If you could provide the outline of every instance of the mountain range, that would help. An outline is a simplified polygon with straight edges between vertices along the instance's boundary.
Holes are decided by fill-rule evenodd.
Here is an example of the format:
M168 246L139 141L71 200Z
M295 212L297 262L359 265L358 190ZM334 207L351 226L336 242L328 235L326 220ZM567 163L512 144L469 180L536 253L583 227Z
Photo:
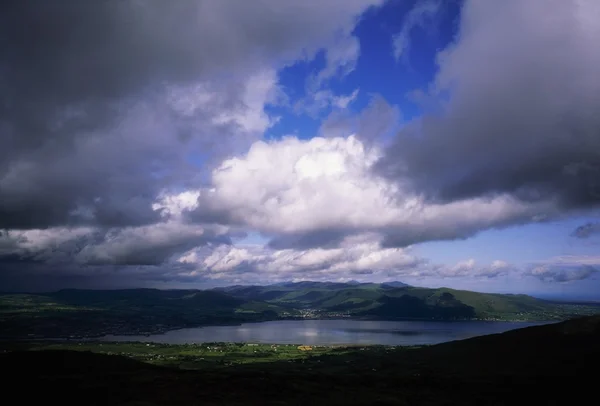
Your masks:
M0 336L5 338L28 337L90 337L111 334L155 334L178 328L286 319L311 318L346 318L400 320L516 320L528 321L563 320L574 316L600 313L599 304L584 304L551 302L524 295L490 294L444 288L431 289L408 286L400 282L379 284L369 283L309 282L311 281L262 286L233 286L204 290L166 290L152 289L88 290L68 289L42 294L0 294Z
M323 317L346 315L352 317L395 319L417 319L460 320L478 319L501 320L554 320L567 318L575 315L595 313L597 309L591 304L584 305L572 303L568 304L548 301L525 295L499 294L483 293L445 288L427 288L413 287L401 282L378 283L357 283L315 282L308 281L264 286L233 286L214 289L243 300L267 303L278 306L292 312L310 313Z

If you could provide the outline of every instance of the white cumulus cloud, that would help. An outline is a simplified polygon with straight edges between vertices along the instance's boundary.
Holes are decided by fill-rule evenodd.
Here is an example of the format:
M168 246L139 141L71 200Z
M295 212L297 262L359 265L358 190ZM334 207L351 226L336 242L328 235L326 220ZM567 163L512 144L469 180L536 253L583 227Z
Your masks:
M211 221L240 225L277 236L293 236L300 238L308 233L317 241L323 242L321 236L339 240L345 235L374 232L384 237L384 245L401 247L424 241L462 238L470 236L483 229L503 226L524 221L532 221L534 217L552 210L551 203L527 204L507 195L501 195L491 198L473 198L444 203L429 204L420 196L403 190L402 186L374 174L371 168L380 156L377 147L367 147L354 135L346 137L318 138L303 140L292 137L270 142L259 141L252 146L247 154L226 160L212 172L211 187L199 190L198 206L190 215L203 223Z

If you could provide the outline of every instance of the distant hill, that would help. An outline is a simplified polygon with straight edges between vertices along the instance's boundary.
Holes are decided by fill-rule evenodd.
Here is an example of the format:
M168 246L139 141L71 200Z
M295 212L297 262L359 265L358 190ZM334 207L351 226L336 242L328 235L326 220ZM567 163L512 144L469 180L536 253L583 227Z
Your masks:
M301 282L291 282L272 285L235 286L219 288L214 290L224 292L240 298L260 300L275 302L285 305L292 306L326 308L337 305L349 299L356 302L361 299L373 299L380 296L378 292L393 288L397 285L371 283L345 282L323 282L303 281ZM398 284L402 286L409 286L399 282L392 282L392 284Z
M0 337L51 337L80 336L97 336L107 334L147 334L160 333L176 328L270 320L276 319L291 312L275 304L236 297L220 291L137 289L109 290L87 290L70 289L44 294L12 294L0 295Z
M512 331L420 348L390 348L382 347L340 348L321 356L309 356L294 361L286 360L230 366L204 366L192 371L149 364L118 355L108 355L84 351L52 350L17 351L0 354L0 365L8 372L4 378L2 396L6 399L17 399L24 404L47 403L101 405L302 405L391 405L544 405L593 404L597 394L598 366L600 362L600 317L586 317L555 324L525 328ZM179 354L188 362L196 358L187 346L169 346L168 351ZM225 354L224 359L236 354Z
M369 318L398 319L420 319L459 320L472 319L507 320L559 320L582 314L593 314L599 311L597 307L578 304L555 303L525 295L490 294L444 288L433 289L412 287L400 282L378 284L374 283L299 282L262 286L235 286L215 289L242 299L263 301L288 308L313 310L322 316L341 315Z
M384 287L398 288L401 287L408 287L409 285L405 283L397 281L394 281L390 282L386 282L381 285Z
M524 295L489 294L443 288L435 289L411 287L399 282L379 284L351 282L347 283L307 281L264 286L234 286L205 290L167 290L151 289L87 290L69 289L43 294L0 294L0 338L31 337L90 337L108 334L155 334L178 328L297 318L337 318L348 317L364 319L409 320L525 320L529 321L560 320L579 315L596 314L600 311L598 306L549 302Z

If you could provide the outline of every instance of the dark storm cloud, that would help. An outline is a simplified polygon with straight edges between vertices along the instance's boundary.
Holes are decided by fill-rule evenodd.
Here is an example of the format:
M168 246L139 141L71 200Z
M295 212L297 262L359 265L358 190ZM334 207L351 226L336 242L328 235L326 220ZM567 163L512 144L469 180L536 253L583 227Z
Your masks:
M582 239L588 238L595 234L600 234L600 222L590 222L576 228L571 235L574 237Z
M597 73L600 69L600 48L596 45L600 32L600 20L594 17L600 13L600 3L592 1L535 0L529 1L509 0L505 1L466 1L462 11L460 31L455 44L439 55L440 70L430 90L430 100L437 100L437 108L403 129L377 166L380 172L393 179L398 179L432 201L442 202L507 193L527 202L554 201L564 210L597 206L600 202L600 84Z
M77 254L76 258L83 263L93 265L160 265L164 264L176 254L181 254L193 248L209 244L226 245L231 244L231 238L227 235L216 233L210 230L199 231L192 228L181 227L173 228L167 225L159 225L148 229L134 229L116 230L106 235L102 241L94 245L86 245L84 249Z
M490 210L491 215L481 214L477 221L465 221L449 215L440 219L436 222L428 225L424 224L418 224L404 227L392 228L383 232L382 246L387 248L396 247L405 247L416 244L432 241L442 241L463 240L473 237L483 230L494 229L498 230L517 225L531 223L540 223L548 220L544 214L550 213L548 217L554 216L555 212L552 208L540 205L532 205L529 209L513 210L507 209L503 214L501 208L494 212ZM477 216L477 207L465 207L465 210L471 210L470 215Z
M194 79L205 73L243 60L246 67L259 62L258 58L286 54L295 57L299 47L315 45L309 41L318 39L330 30L339 28L326 23L352 19L357 12L378 1L348 1L348 11L332 17L342 3L335 1L320 6L311 1L305 6L262 0L254 2L181 0L175 2L106 0L93 2L69 0L51 2L40 0L10 0L3 3L1 16L2 60L3 83L7 86L3 111L18 115L19 120L43 131L30 135L24 144L43 141L49 119L57 119L55 110L65 106L82 107L79 103L101 99L110 100L128 95L156 82L166 81L179 83ZM40 116L28 117L22 107L34 108Z
M0 267L9 263L21 262L25 266L29 264L51 264L72 267L74 263L79 266L90 265L164 265L177 254L181 254L193 248L208 245L228 245L232 243L229 234L208 228L192 227L174 223L164 223L150 226L119 228L105 230L93 229L57 229L23 232L5 232L0 235Z
M193 120L170 105L165 89L219 77L218 94L226 99L210 105L225 108L239 105L240 83L230 77L242 78L249 72L304 55L310 55L326 43L334 31L351 29L357 16L370 5L377 4L380 0L363 0L295 3L266 0L251 2L205 0L149 1L123 0L79 1L8 0L0 5L0 215L0 228L34 228L69 224L138 225L156 222L159 217L149 206L159 191L191 177L190 168L185 163L190 150L210 156L213 151L223 154L222 145L236 145L230 139L237 129L211 125L210 118L216 111L194 111ZM219 142L212 141L215 133L221 134Z
M145 285L137 279L131 278L127 275L120 275L119 278L115 278L115 273L111 272L106 275L99 276L91 274L64 274L64 268L55 268L53 273L40 273L41 268L47 271L50 269L47 265L39 266L25 266L21 264L9 266L3 263L0 275L0 292L47 292L70 288L87 289L120 289L126 287L142 287Z
M186 275L186 269L170 266L121 266L117 265L81 266L70 264L55 265L42 263L25 263L20 261L11 263L5 262L0 263L0 292L45 292L68 288L89 289L115 289L149 287L154 287L158 284L171 283L180 288L206 288L211 282L200 277Z
M336 34L350 34L360 13L382 0L289 1L261 0L250 2L231 0L114 0L82 1L8 0L0 3L0 230L9 229L0 233L0 285L41 289L67 286L94 287L138 286L148 280L201 280L179 274L182 266L174 262L179 255L194 247L231 244L230 235L224 230L202 226L187 226L175 213L152 207L159 195L204 186L208 170L225 157L244 152L270 122L261 109L272 100L271 95L255 93L277 87L277 69L299 58L310 58L319 50L330 46Z
M234 226L242 224L231 212L223 208L219 207L208 197L201 195L198 199L198 204L195 208L184 210L183 215L185 221L198 224L206 223L211 224L225 224Z

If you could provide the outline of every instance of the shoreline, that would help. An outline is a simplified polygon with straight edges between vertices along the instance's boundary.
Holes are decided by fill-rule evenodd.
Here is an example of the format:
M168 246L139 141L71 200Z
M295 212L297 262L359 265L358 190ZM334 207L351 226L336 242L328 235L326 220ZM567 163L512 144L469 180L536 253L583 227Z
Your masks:
M176 327L163 330L159 330L152 332L110 333L82 335L72 334L60 336L10 337L4 337L0 336L0 342L18 341L20 342L45 341L87 341L112 342L109 340L101 340L105 337L140 337L163 336L167 333L181 330L214 327L239 326L247 324L254 324L284 321L369 321L392 322L417 322L454 323L529 323L539 325L556 323L569 319L553 320L524 320L520 319L508 320L470 319L455 320L406 318L398 319L374 318L339 317L337 318L283 318L270 320L237 322L233 323L222 323L197 325ZM117 340L114 342L134 342L136 341Z

